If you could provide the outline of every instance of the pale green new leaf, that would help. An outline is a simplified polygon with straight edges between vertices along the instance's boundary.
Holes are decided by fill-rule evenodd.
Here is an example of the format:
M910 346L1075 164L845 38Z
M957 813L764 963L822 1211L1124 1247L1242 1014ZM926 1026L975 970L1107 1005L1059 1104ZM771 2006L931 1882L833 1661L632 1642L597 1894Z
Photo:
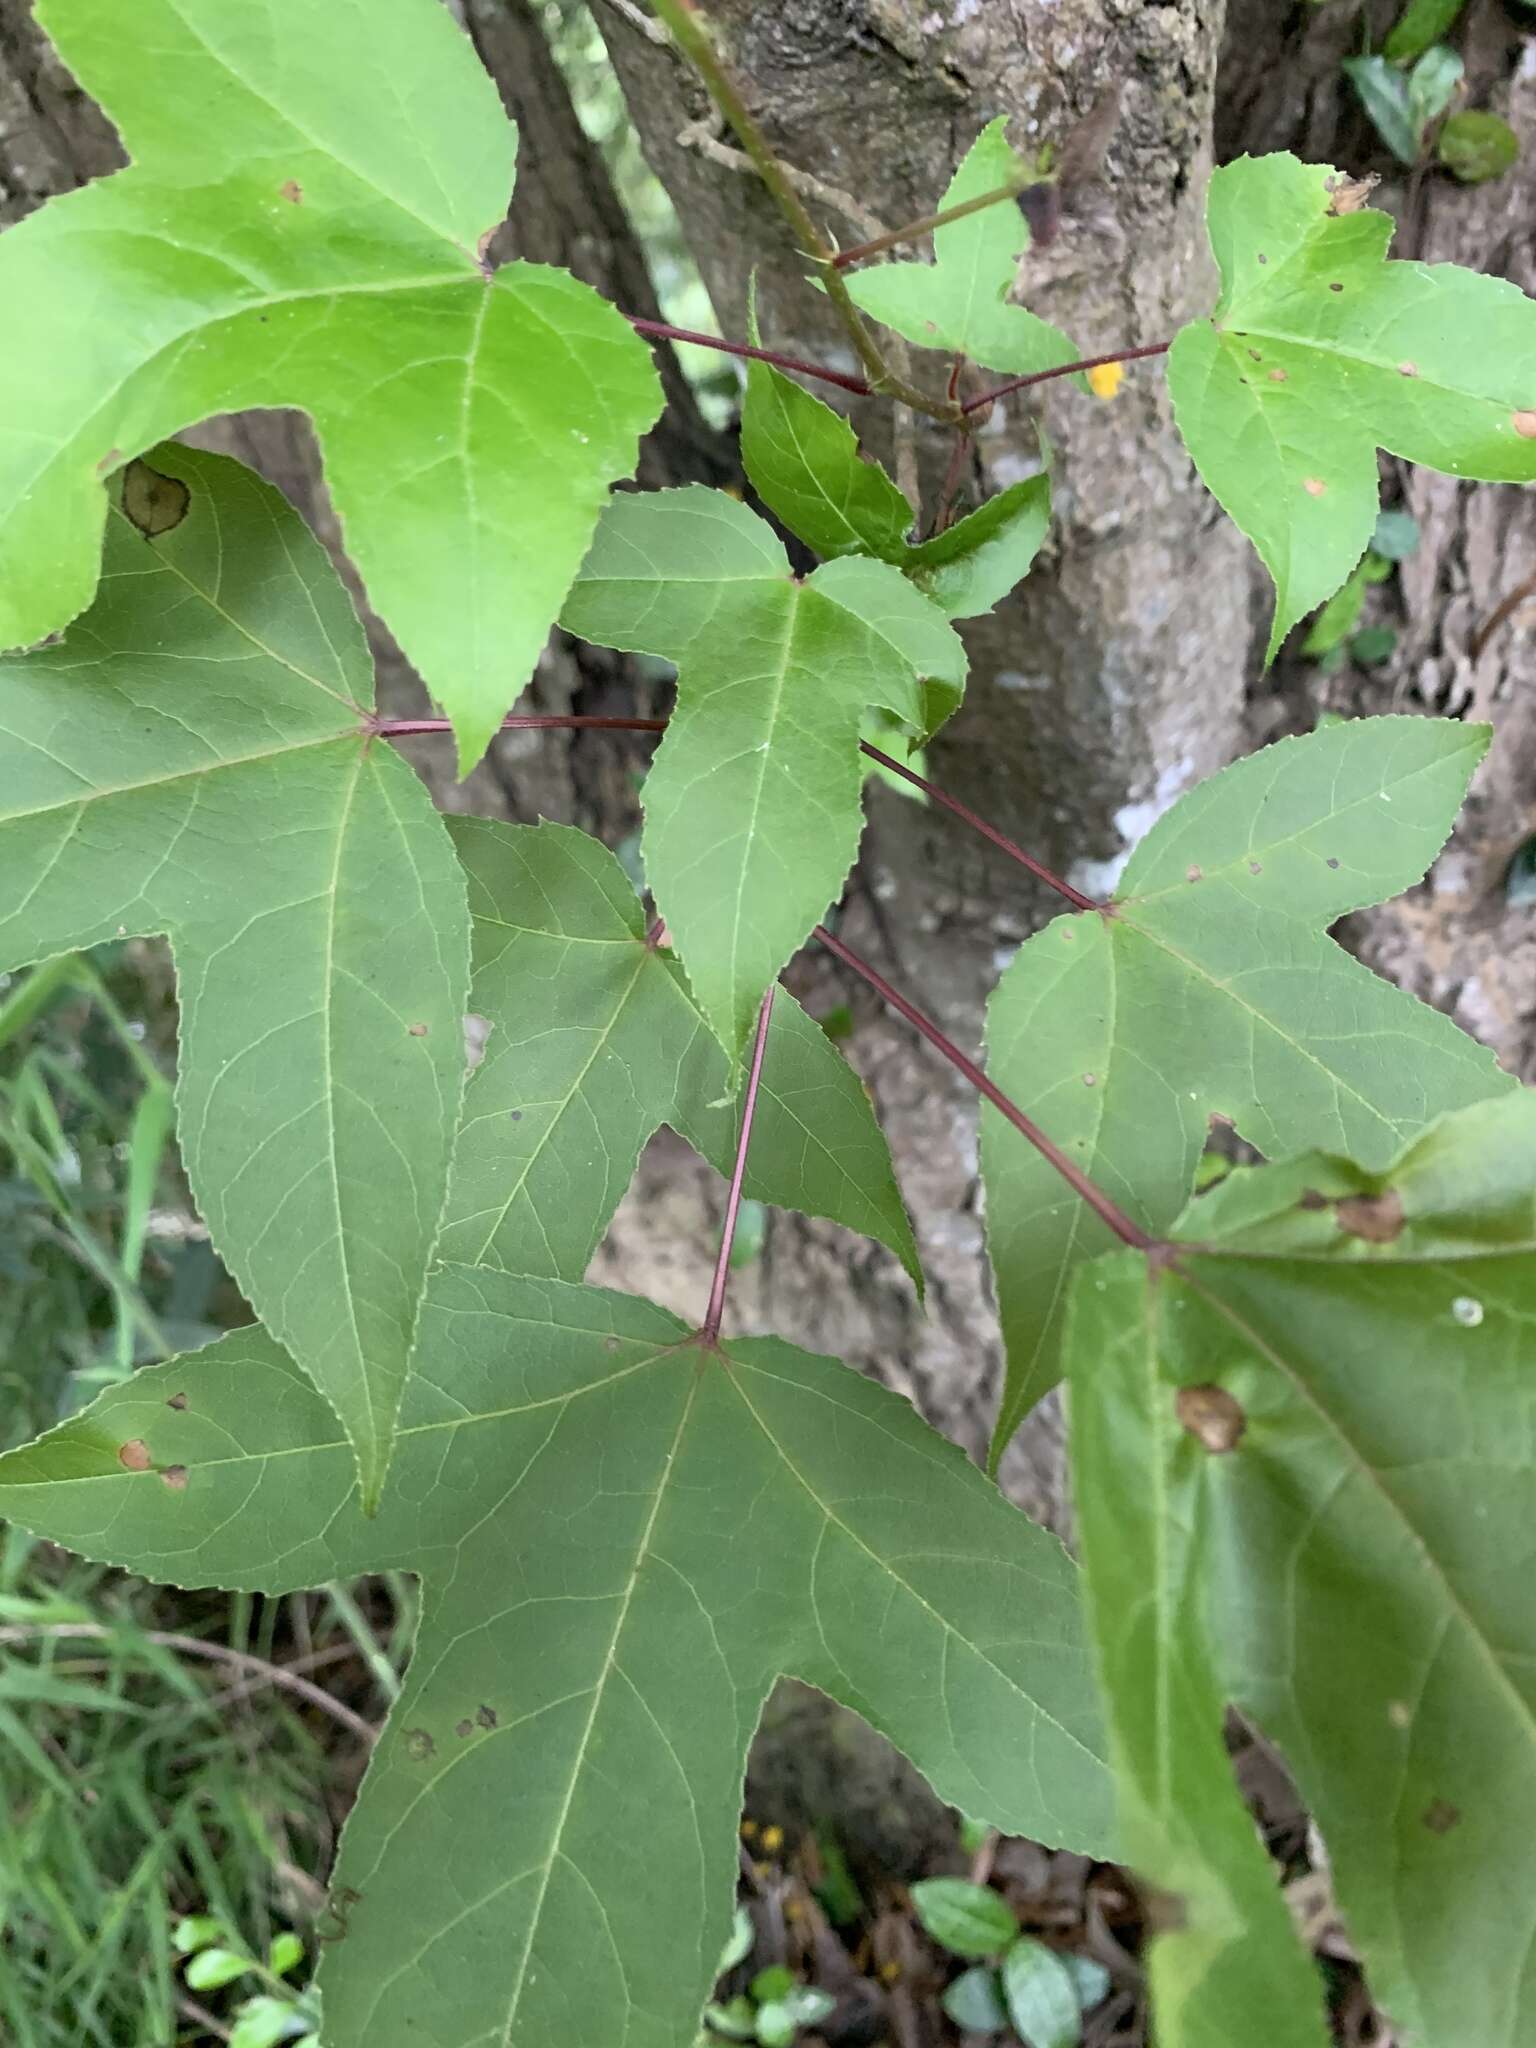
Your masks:
M228 459L167 445L152 461L190 491L183 520L151 543L113 511L96 603L59 644L0 665L0 968L131 934L168 932L175 954L180 1005L178 1142L202 1216L248 1299L321 1387L343 1421L371 1499L383 1479L428 1259L437 1232L462 1081L468 938L463 879L427 793L402 759L364 733L373 680L363 632L321 548L278 493Z
M1536 1469L1530 1431L1536 1324L1536 1095L1526 1092L1448 1116L1381 1172L1321 1157L1235 1174L1179 1221L1179 1261L1151 1285L1134 1256L1080 1274L1074 1310L1073 1429L1093 1413L1076 1472L1102 1489L1102 1512L1084 1544L1102 1647L1100 1568L1129 1572L1128 1473L1160 1495L1169 1600L1205 1618L1219 1700L1231 1699L1280 1747L1327 1845L1334 1889L1374 1995L1405 2038L1445 2048L1522 2048L1536 2027L1529 1905L1536 1883L1536 1573ZM1153 1416L1145 1457L1102 1437L1130 1397ZM1266 1998L1225 2039L1272 2038L1280 2005ZM1138 1676L1147 1702L1154 1658L1150 1646ZM1207 1450L1200 1427L1230 1448Z
M155 1578L279 1591L388 1567L422 1572L422 1627L409 1674L347 1826L335 1878L348 1929L320 1968L328 2040L377 2048L674 2048L690 2038L730 1926L745 1751L777 1675L792 1672L857 1709L910 1754L944 1798L1013 1830L1099 1856L1113 1850L1074 1571L1055 1540L1017 1513L898 1397L838 1365L764 1337L704 1350L675 1318L642 1299L451 1266L433 1276L402 1419L395 1478L373 1522L357 1512L349 1454L329 1414L271 1339L253 1329L135 1378L32 1447L0 1459L0 1510L27 1527Z
M767 364L750 365L742 426L742 455L749 478L762 500L790 530L825 558L863 553L894 563L949 618L970 617L992 608L1027 572L1049 527L1050 485L1047 474L1022 479L931 539L909 544L912 509L880 464L862 458L852 429L838 412Z
M1176 1494L1182 1470L1206 1455L1180 1427L1157 1358L1158 1319L1168 1308L1139 1254L1085 1268L1076 1278L1067 1350L1072 1402L1072 1478L1092 1637L1096 1648L1128 1859L1149 1884L1150 1982L1160 2048L1230 2048L1252 2040L1270 2048L1324 2048L1321 1983L1298 1943L1275 1871L1239 1796L1221 1734L1226 1701L1217 1679L1199 1579L1201 1553ZM1276 1609L1266 1604L1263 1619L1272 1636L1278 1625Z
M923 347L955 352L996 371L1023 376L1075 360L1079 352L1064 334L1024 308L1003 303L1031 237L1027 223L1016 204L1004 201L933 231L934 263L901 259L847 271L845 280L856 303L873 318ZM1007 117L999 116L983 130L960 165L937 210L953 207L1023 177L1023 164L1006 139Z
M449 827L468 876L473 940L472 1009L492 1026L485 1053L467 1088L441 1244L443 1258L531 1275L579 1281L629 1182L644 1144L663 1122L679 1130L724 1174L732 1169L739 1126L730 1066L668 951L648 945L640 902L618 861L598 840L554 823L530 828L462 817ZM916 1249L882 1134L862 1084L820 1028L780 989L770 1028L744 1185L748 1197L830 1218L888 1244L922 1286Z
M859 725L866 707L879 706L924 739L958 703L966 669L963 647L942 613L887 564L858 556L832 561L800 583L768 525L726 494L693 488L613 498L561 617L567 629L595 643L658 656L678 664L677 706L646 782L643 851L647 877L710 1026L734 1057L752 1030L762 994L837 896L855 857L862 823Z
M948 618L968 618L992 609L1026 575L1048 531L1051 506L1050 476L1044 473L1014 483L946 530L903 551L898 566Z
M1453 266L1386 261L1394 222L1378 209L1331 212L1340 174L1279 154L1232 163L1213 174L1208 199L1209 232L1223 282L1213 316L1187 325L1174 340L1167 375L1179 428L1204 481L1256 548L1278 587L1270 655L1293 625L1340 586L1368 543L1377 516L1377 448L1455 476L1517 482L1536 480L1536 304L1514 283Z
M467 41L438 1L136 0L128 36L117 0L45 0L39 14L66 62L120 128L133 167L54 200L0 238L0 301L6 308L5 378L0 386L0 517L8 536L0 596L0 647L37 641L82 610L95 586L108 471L180 427L238 407L300 406L314 420L347 546L378 609L454 720L467 768L527 679L614 479L633 469L638 436L655 420L660 394L644 346L615 311L568 274L517 262L487 278L479 252L507 209L517 139Z
M988 1015L989 1073L1099 1185L1150 1231L1166 1230L1187 1198L1211 1117L1225 1118L1269 1159L1324 1145L1381 1166L1436 1115L1513 1086L1488 1053L1442 1016L1371 973L1326 936L1336 919L1416 883L1438 853L1489 737L1486 727L1402 716L1344 723L1263 749L1186 794L1136 848L1108 911L1063 917L1025 943L997 986ZM989 1241L1008 1351L1008 1379L995 1441L999 1449L1059 1375L1060 1326L1072 1267L1113 1242L1104 1226L994 1111L982 1110Z
M827 559L853 553L898 559L915 516L906 499L879 463L862 459L855 434L843 416L768 363L750 361L741 429L741 455L750 483L770 510L816 553Z

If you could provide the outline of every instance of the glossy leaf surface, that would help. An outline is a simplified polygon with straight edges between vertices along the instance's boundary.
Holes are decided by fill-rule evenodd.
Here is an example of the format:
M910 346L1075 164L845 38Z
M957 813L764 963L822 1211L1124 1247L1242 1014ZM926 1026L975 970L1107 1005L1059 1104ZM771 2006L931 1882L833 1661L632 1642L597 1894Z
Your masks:
M435 0L313 6L306 0L138 0L129 37L114 0L46 0L40 16L66 62L120 128L132 167L53 201L0 237L0 301L7 307L6 374L0 390L0 512L9 540L0 594L0 647L34 642L79 613L95 587L108 472L180 427L238 407L299 406L314 420L345 541L376 606L455 722L466 768L528 678L614 478L628 474L661 398L645 347L613 309L568 274L521 262L486 277L479 251L508 208L517 139L466 39Z
M257 1329L138 1375L36 1445L0 1459L0 1511L81 1551L163 1580L281 1590L396 1566L423 1573L423 1620L409 1674L346 1830L335 1883L351 1895L345 1938L327 1950L320 1974L329 2037L384 2048L453 2048L494 2039L515 2048L676 2048L695 2024L730 1926L745 1749L772 1682L790 1671L853 1706L910 1753L946 1800L994 1815L1000 1825L1096 1854L1108 1850L1107 1794L1072 1567L1054 1539L1029 1523L899 1398L837 1364L759 1337L706 1354L674 1317L636 1298L450 1266L433 1276L402 1420L395 1478L374 1521L358 1513L349 1452L328 1411L274 1343Z
M739 1124L728 1062L666 949L648 946L640 902L617 860L599 842L569 827L456 819L450 829L469 879L474 965L470 1007L492 1026L485 1053L467 1088L441 1247L444 1258L531 1275L580 1280L649 1139L661 1123L671 1124L727 1176L734 1161ZM748 1197L830 1218L889 1245L921 1286L916 1250L884 1141L864 1087L818 1025L781 989L775 1003L744 1186Z
M1488 1053L1445 1018L1369 972L1326 935L1337 918L1414 884L1439 852L1488 737L1486 727L1409 717L1357 720L1269 746L1195 788L1158 822L1132 855L1109 912L1064 916L1026 942L999 982L988 1012L989 1073L1138 1223L1165 1231L1186 1201L1212 1116L1225 1119L1271 1160L1327 1144L1380 1166L1437 1114L1513 1086ZM994 1111L982 1111L989 1241L1008 1348L1008 1380L995 1443L1000 1447L1059 1374L1060 1329L1071 1268L1113 1242L1107 1230Z
M1212 175L1206 212L1223 288L1213 315L1181 330L1169 355L1168 380L1180 431L1206 484L1256 548L1277 586L1271 657L1292 625L1339 588L1371 538L1378 507L1377 448L1454 476L1513 482L1536 481L1536 304L1512 282L1453 266L1387 261L1393 220L1367 205L1335 211L1347 182L1327 168L1280 154L1233 162Z
M966 674L963 648L942 614L888 564L865 558L837 559L799 583L768 525L726 494L694 488L614 498L562 616L566 628L598 644L653 654L678 664L678 704L646 782L643 852L648 880L710 1026L734 1057L749 1037L764 990L838 895L856 854L862 824L859 725L866 707L878 705L923 737L955 707Z
M184 517L152 542L113 512L98 599L60 644L0 662L0 967L131 934L169 933L180 995L178 1142L199 1208L242 1291L320 1386L344 1422L370 1497L382 1482L428 1260L437 1231L462 1083L468 936L462 877L424 787L391 749L364 736L374 678L362 630L321 548L277 492L228 459L166 445L152 466L187 487Z

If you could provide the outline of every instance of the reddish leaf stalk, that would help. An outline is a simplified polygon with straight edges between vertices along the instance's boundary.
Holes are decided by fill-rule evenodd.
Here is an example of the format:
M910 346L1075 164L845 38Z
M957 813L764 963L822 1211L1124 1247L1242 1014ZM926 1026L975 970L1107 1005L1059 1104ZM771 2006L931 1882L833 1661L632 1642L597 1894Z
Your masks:
M1138 361L1166 354L1172 345L1170 341L1157 343L1080 359L1011 380L981 393L963 404L961 412L968 414L1016 391L1102 366Z
M741 1127L720 1244L707 1311L699 1335L705 1344L712 1346L718 1342L727 1289L730 1257L738 1222L743 1183L776 986L770 982L760 1008L751 1065L743 1103Z
M929 1019L870 966L822 926L817 926L813 935L921 1033L1028 1141L1125 1244L1143 1251L1152 1251L1158 1243L1084 1174L1080 1168Z
M933 800L961 819L1079 910L1094 910L1104 907L1047 868L998 829L988 823L962 801L950 795L925 778L868 743L861 741L861 750L883 767L924 792Z
M922 791L965 822L1079 910L1096 910L1104 907L1053 872L957 798L871 744L860 741L861 752ZM506 717L501 729L603 729L660 732L666 730L667 720L637 718L550 714ZM379 720L368 728L377 737L391 738L446 733L452 729L447 719Z
M872 396L872 387L865 379L796 357L765 348L728 340L712 335L626 314L626 318L635 331L649 338L697 345L736 357L763 361L777 367L834 385L860 396Z

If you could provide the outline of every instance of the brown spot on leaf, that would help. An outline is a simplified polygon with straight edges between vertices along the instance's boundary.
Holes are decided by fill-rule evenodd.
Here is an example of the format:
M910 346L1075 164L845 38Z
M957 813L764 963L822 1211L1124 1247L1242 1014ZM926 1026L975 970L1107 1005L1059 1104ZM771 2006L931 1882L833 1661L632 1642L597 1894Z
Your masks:
M1338 857L1326 857L1326 866L1331 869L1336 870L1341 866Z
M149 1470L153 1461L147 1445L143 1439L133 1439L122 1444L118 1451L118 1461L125 1470L132 1472L141 1472Z
M1268 374L1269 380L1274 383L1283 383L1288 381L1288 373L1282 368L1277 367L1270 370Z
M404 1737L404 1745L407 1756L413 1761L424 1761L435 1755L435 1743L429 1732L423 1728L418 1727L407 1730Z
M1375 1195L1360 1195L1343 1198L1335 1205L1339 1227L1345 1232L1369 1242L1384 1244L1395 1240L1403 1229L1404 1213L1401 1198L1395 1190L1389 1189Z
M1249 873L1255 876L1262 874L1262 863L1250 860L1248 864Z
M486 1730L494 1729L498 1724L498 1717L496 1713L489 1705L481 1704L478 1709L475 1717L480 1726Z
M409 1035L419 1038L428 1036L428 1025L424 1023L415 1023L408 1027Z
M160 1474L163 1484L173 1492L184 1492L188 1484L188 1468L184 1465L173 1465L164 1468Z
M488 277L491 273L490 254L490 247L497 229L493 227L483 232L477 240L475 252L477 264Z
M135 459L124 469L121 505L124 515L146 539L152 539L175 528L185 518L190 501L190 490L184 482L156 471L141 459Z
M185 1392L178 1392L167 1399L166 1405L173 1410L184 1411L188 1408L188 1398Z
M1259 265L1267 265L1268 259L1267 255L1259 252L1256 256L1256 260Z
M1227 1453L1235 1448L1246 1429L1246 1414L1238 1401L1223 1388L1210 1384L1180 1388L1175 1401L1176 1414L1183 1428L1212 1453Z
M1083 1075L1083 1082L1085 1086L1091 1087L1096 1085L1097 1077L1094 1073L1090 1072Z
M1262 353L1255 349L1249 348L1248 353L1253 361L1257 363L1262 363L1263 359Z
M469 1737L473 1733L474 1723L468 1718L463 1718L455 1726L455 1734L461 1739Z
M1326 212L1332 217L1347 215L1361 209L1380 180L1379 174L1371 173L1359 179L1352 179L1342 174L1337 174L1325 180L1325 190L1330 194Z
M1522 409L1514 413L1512 421L1516 432L1523 438L1536 439L1536 409Z
M304 196L302 187L296 179L287 179L279 188L280 196L286 201L294 205L302 204Z
M1342 293L1344 289L1343 282L1331 282L1329 286L1330 291L1336 293Z
M1444 1835L1456 1826L1462 1818L1460 1809L1446 1799L1435 1797L1422 1815L1423 1826L1436 1835Z
M122 460L122 450L115 446L108 450L96 465L96 471L99 476L104 475L118 466Z
M1304 488L1309 495L1318 498L1325 494L1328 485L1322 480L1315 477L1309 477L1304 480Z
M509 1115L511 1121L521 1121L524 1113L520 1110L512 1110Z
M1400 375L1410 378L1417 378L1420 373L1417 365L1411 361L1402 361L1397 367Z
M1304 1211L1313 1212L1324 1210L1329 1206L1329 1199L1319 1191L1314 1189L1306 1189L1299 1199L1298 1207Z
M1192 883L1197 882L1203 878L1203 870L1198 864L1191 864L1186 870L1186 880Z

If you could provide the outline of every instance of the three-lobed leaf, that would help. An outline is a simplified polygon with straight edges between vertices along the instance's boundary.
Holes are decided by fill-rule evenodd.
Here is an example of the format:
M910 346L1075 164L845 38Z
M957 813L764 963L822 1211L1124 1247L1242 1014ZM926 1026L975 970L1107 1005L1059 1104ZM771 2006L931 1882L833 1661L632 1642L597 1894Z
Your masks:
M1325 1156L1235 1173L1179 1220L1175 1260L1152 1276L1134 1254L1087 1268L1076 1281L1071 1337L1075 1492L1132 1854L1159 1886L1196 1898L1209 1949L1186 1983L1188 2009L1160 2030L1171 2045L1252 2037L1318 2042L1315 1988L1282 1994L1283 1915L1203 1901L1196 1869L1252 1833L1220 1753L1220 1712L1230 1699L1281 1749L1326 1843L1335 1892L1376 1998L1405 2035L1449 2048L1510 2048L1531 2038L1536 2002L1528 1967L1529 1899L1536 1884L1536 1606L1530 1565L1536 1477L1528 1445L1536 1290L1536 1095L1525 1092L1448 1115L1381 1171ZM1199 1786L1166 1784L1167 1758L1191 1759L1198 1723L1207 1757ZM1164 1837L1136 1817L1151 1802ZM1157 1944L1178 1954L1188 1932Z
M845 276L851 297L867 314L920 346L957 353L998 372L1025 375L1073 361L1079 353L1067 336L1023 307L1004 303L1031 235L1019 207L1004 200L933 231L934 263L902 259L850 270ZM1006 140L1007 117L1000 116L985 127L961 164L939 204L942 211L1012 183L1023 183L1024 166Z
M169 445L154 452L153 469L186 487L182 519L151 542L113 510L97 600L57 646L0 662L0 965L10 967L126 935L167 932L175 954L180 1008L178 1139L194 1194L215 1242L254 1308L312 1376L343 1421L371 1500L383 1479L427 1265L437 1231L462 1083L468 935L462 876L426 791L403 761L365 732L374 679L362 630L323 551L278 493L229 459Z
M1113 902L1102 911L1062 917L1026 942L1000 980L988 1009L989 1073L1105 1191L1151 1232L1167 1229L1187 1199L1212 1117L1227 1120L1269 1159L1327 1144L1379 1166L1438 1114L1514 1086L1490 1055L1444 1017L1371 973L1326 936L1337 918L1414 884L1438 853L1488 739L1487 728L1401 716L1354 721L1274 744L1221 772L1179 800L1133 853ZM982 1109L990 1249L1008 1353L1007 1383L995 1441L998 1450L1058 1376L1060 1333L1072 1268L1112 1242L1108 1230L994 1111Z
M730 1065L669 953L648 941L639 899L615 856L587 834L549 822L533 828L461 817L449 827L468 880L472 936L471 1008L492 1026L484 1055L467 1088L440 1248L445 1259L535 1276L580 1280L649 1139L662 1123L669 1123L725 1174L732 1170L741 1108L732 1098ZM895 1182L887 1146L861 1082L818 1025L781 989L771 1021L744 1184L747 1197L830 1218L885 1243L922 1285L911 1228Z
M1394 222L1378 209L1332 210L1343 181L1328 168L1280 154L1230 163L1212 175L1207 204L1209 233L1223 282L1214 314L1181 329L1169 354L1169 386L1180 431L1206 485L1254 545L1277 586L1270 655L1293 625L1340 586L1370 540L1378 508L1377 449L1459 477L1515 482L1536 481L1536 305L1516 284L1465 269L1386 260Z
M636 1298L471 1268L441 1267L431 1280L391 1485L373 1521L359 1513L348 1449L330 1413L274 1341L257 1328L140 1374L37 1443L0 1460L0 1512L75 1549L164 1581L280 1591L392 1567L423 1574L423 1619L411 1667L344 1837L335 1883L350 1900L346 1937L328 1950L319 1973L330 2037L388 2047L498 2040L513 2048L672 2048L690 2036L728 1931L745 1750L771 1684L791 1672L852 1706L912 1755L943 1797L1012 1829L1093 1854L1109 1852L1108 1795L1073 1568L1054 1539L1028 1522L898 1397L832 1362L762 1337L704 1349L672 1315Z
M792 576L781 545L764 522L724 493L696 487L613 499L561 617L567 629L597 643L658 656L678 664L677 706L646 782L643 854L648 879L702 1009L725 1047L736 1056L751 1032L763 992L839 893L856 854L862 821L859 728L866 707L878 706L924 737L954 709L965 678L964 648L941 612L886 563L852 556L827 563L802 583Z
M299 406L313 418L347 547L377 608L453 718L467 769L530 674L614 478L628 473L661 397L645 348L619 315L569 274L520 262L486 276L479 251L507 210L517 138L467 40L434 0L317 8L297 0L232 9L222 0L140 0L128 38L113 0L46 0L40 14L66 62L119 126L133 166L50 203L0 238L0 296L7 308L6 375L0 393L0 512L9 540L0 604L0 647L35 642L79 613L95 588L108 471L181 427L238 407Z

